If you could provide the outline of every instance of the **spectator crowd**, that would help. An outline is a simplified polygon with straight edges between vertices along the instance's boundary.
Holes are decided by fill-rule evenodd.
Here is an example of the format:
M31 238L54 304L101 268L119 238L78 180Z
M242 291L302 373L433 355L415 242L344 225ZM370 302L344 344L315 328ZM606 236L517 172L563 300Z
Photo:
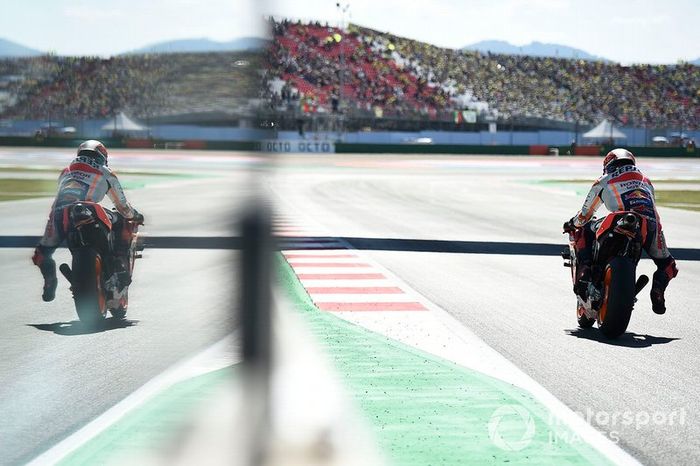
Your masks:
M111 58L46 56L30 58L0 59L0 91L5 97L0 106L0 118L29 119L74 119L107 118L123 110L133 116L144 118L151 116L205 112L229 112L244 100L258 97L259 78L255 70L260 67L259 54L247 53L222 52L140 55L125 55Z
M532 118L566 122L596 123L605 118L633 126L697 128L700 117L700 67L688 64L625 66L609 62L495 54L442 48L351 24L345 30L316 22L269 19L273 38L264 55L252 52L236 52L123 55L111 58L46 56L30 58L0 59L0 119L72 119L107 118L121 111L136 117L231 112L245 105L275 112L340 113L359 116L446 120L462 110L476 110L481 116L505 120Z
M343 30L316 22L306 23L270 18L274 41L268 51L265 87L268 99L275 108L294 106L299 99L312 111L337 111L337 99L344 103L344 111L372 110L378 115L405 115L415 113L434 118L472 107L500 119L528 117L570 122L595 123L606 117L625 125L697 128L700 115L700 67L688 64L668 65L623 65L607 62L557 58L506 55L447 49L354 25Z

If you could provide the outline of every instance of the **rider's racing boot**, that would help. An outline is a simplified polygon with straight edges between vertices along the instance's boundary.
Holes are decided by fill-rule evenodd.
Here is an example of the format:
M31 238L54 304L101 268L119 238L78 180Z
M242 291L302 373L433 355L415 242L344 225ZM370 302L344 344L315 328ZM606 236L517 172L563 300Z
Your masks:
M58 281L56 274L56 265L51 256L54 248L47 248L39 245L35 250L32 260L34 264L38 266L44 279L44 283L42 297L43 301L49 302L54 300Z
M671 256L670 258L657 262L657 271L653 274L652 285L650 296L651 299L653 312L660 315L666 313L665 300L665 290L670 280L676 277L678 272L675 261Z
M665 303L664 290L652 286L651 293L650 291L650 296L652 304L652 309L654 313L661 315L665 313L666 311Z
M118 266L117 264L116 270L118 281L118 288L120 292L127 286L129 286L132 282L131 276L121 260L117 259Z

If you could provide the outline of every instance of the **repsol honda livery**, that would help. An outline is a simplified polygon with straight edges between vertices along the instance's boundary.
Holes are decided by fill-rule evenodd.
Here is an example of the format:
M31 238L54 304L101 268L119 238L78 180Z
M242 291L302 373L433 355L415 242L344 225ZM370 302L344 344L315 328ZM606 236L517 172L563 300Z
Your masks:
M107 167L108 151L100 141L88 140L79 146L77 156L61 173L58 183L58 191L49 215L44 234L31 259L39 267L44 278L43 300L48 302L54 299L57 285L56 266L52 256L56 248L65 240L73 256L72 268L66 264L61 265L61 271L70 282L80 320L94 322L100 320L111 310L114 316L123 317L128 306L127 293L133 270L134 260L142 246L138 238L138 225L143 223L143 216L131 207L115 174ZM99 203L107 195L115 205L115 211L107 211Z
M650 295L654 312L658 314L665 313L665 290L670 280L677 275L676 263L668 250L655 204L654 187L636 166L636 160L628 150L616 149L607 154L603 162L604 174L593 185L577 215L564 224L564 232L569 234L569 247L563 254L571 268L574 291L577 296L577 316L581 327L590 327L597 319L601 332L611 337L619 336L626 331L637 294L648 282L648 277L642 275L636 280L636 266L644 249L658 267L653 277L652 288ZM594 220L593 215L602 202L611 213L602 219Z

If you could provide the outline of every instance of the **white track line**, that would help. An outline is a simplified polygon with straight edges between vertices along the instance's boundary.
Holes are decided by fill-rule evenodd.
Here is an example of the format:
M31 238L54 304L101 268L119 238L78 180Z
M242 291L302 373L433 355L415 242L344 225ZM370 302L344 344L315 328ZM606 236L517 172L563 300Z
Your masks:
M349 258L333 256L325 256L323 257L301 258L296 258L288 259L287 262L294 267L302 267L308 264L319 263L334 263L353 264L357 263L362 260L357 257L349 257Z
M375 302L379 303L386 302L416 302L417 300L416 296L404 293L402 294L311 294L312 299L316 304L325 303L354 303Z
M320 287L384 287L397 286L394 282L385 278L384 279L348 280L338 279L334 280L316 279L304 279L300 280L302 284L305 288Z
M352 251L343 248L339 249L332 249L327 249L314 250L296 249L286 249L281 252L285 257L292 256L299 256L301 255L313 257L327 257L344 256L350 254L356 255L354 257L359 257Z
M234 335L229 335L196 355L174 366L155 377L98 417L29 463L32 466L40 466L57 463L104 431L131 411L140 406L159 393L178 382L229 366L238 362L240 358L233 353L234 343Z
M362 267L310 267L297 265L292 267L297 274L316 274L321 275L344 274L349 274L360 275L370 273L379 273L371 266L366 264Z

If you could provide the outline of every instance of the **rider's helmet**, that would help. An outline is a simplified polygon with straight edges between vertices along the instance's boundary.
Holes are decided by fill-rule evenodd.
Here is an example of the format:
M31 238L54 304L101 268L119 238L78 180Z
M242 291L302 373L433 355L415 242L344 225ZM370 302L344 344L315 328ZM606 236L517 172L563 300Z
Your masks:
M628 165L636 165L636 160L633 154L628 150L620 148L616 148L609 152L604 159L603 164L603 173L610 173L621 166Z
M77 158L84 158L96 165L101 166L108 164L108 152L105 146L100 141L94 140L86 140L78 147L77 154Z

